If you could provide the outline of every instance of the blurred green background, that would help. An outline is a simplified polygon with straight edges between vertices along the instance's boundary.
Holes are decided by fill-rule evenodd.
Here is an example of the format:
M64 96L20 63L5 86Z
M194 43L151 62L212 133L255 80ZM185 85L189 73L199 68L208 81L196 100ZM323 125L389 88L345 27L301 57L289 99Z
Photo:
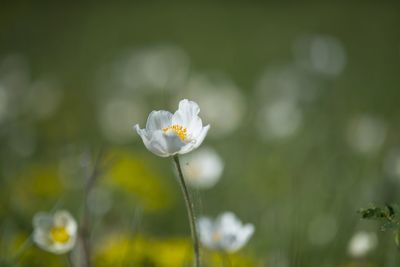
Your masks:
M377 245L365 255L355 256L349 250L349 241L358 231L377 232L375 223L360 221L357 209L376 203L399 202L400 170L400 5L395 1L329 1L296 3L251 1L247 2L135 2L50 3L26 1L0 4L0 257L5 260L32 231L31 219L36 212L62 208L68 209L78 220L82 213L83 185L93 159L102 147L105 152L101 174L89 204L93 218L92 241L97 266L187 266L191 255L188 224L184 204L174 176L171 160L157 157L147 151L132 128L136 122L144 127L149 111L161 109L174 111L182 97L199 102L202 120L212 127L203 145L214 148L225 163L220 181L211 189L193 189L197 213L214 217L226 210L233 211L245 222L254 223L256 230L248 245L232 257L233 266L269 266L278 267L301 266L398 266L400 260L391 233L377 233ZM52 255L32 246L21 255L20 266L66 266L65 258ZM212 253L205 251L209 266L220 266Z

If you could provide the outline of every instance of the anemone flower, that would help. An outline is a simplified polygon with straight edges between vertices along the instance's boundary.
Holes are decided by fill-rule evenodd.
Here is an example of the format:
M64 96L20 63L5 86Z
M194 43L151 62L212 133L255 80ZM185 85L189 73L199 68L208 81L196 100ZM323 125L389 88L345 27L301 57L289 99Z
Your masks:
M173 114L168 111L160 110L151 112L148 117L145 129L141 129L137 123L134 128L141 137L146 148L153 153L162 157L167 157L179 154L185 154L195 149L200 146L208 132L210 126L208 125L204 127L201 119L198 115L200 111L199 107L195 102L185 99L180 101L178 110Z
M37 245L37 246L46 251L56 254L62 254L68 252L73 249L75 245L77 237L77 232L78 227L76 222L72 215L67 211L61 210L63 211L58 211L53 214L43 213L45 212L40 212L35 215L33 219L33 225L34 229L33 234L33 240Z
M198 223L199 227L200 239L203 245L208 248L212 250L216 250L230 253L235 252L242 248L247 242L250 238L254 232L254 226L251 224L243 224L233 213L229 212L225 212L219 216L215 221L207 217L199 218Z
M199 147L206 136L210 126L208 125L204 127L201 119L198 115L200 111L199 106L195 102L185 99L180 101L178 110L173 114L167 111L155 111L151 112L147 120L146 129L141 129L137 123L134 128L141 137L146 148L153 153L161 157L173 157L174 162L178 172L178 179L184 198L189 219L195 257L195 266L200 267L200 251L198 238L196 221L194 211L193 202L189 193L182 170L179 159L178 154L186 154Z
M189 186L199 189L207 189L212 187L219 181L222 174L224 168L224 164L221 158L215 150L206 146L205 148L201 148L187 155L182 158L182 169L185 176L185 180Z

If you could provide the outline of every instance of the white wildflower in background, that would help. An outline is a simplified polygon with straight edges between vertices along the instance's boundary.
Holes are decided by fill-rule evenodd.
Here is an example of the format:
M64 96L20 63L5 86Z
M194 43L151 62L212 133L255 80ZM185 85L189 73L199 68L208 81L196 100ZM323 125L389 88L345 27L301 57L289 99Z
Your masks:
M185 154L197 148L203 141L208 131L210 126L208 125L204 127L201 119L198 115L200 111L199 107L195 102L185 99L179 102L179 109L173 114L167 111L152 111L149 115L145 129L141 129L137 123L134 128L141 137L147 149L157 155L163 157L167 157L179 154Z
M204 189L209 188L215 185L219 180L222 174L224 168L224 164L221 158L214 149L208 148L202 148L197 151L182 158L182 170L184 174L186 182L192 187Z
M397 182L400 177L400 147L394 147L389 150L389 151L385 157L384 164L384 170L388 176L389 175L392 178L396 178Z
M193 73L185 86L185 94L189 96L189 98L196 100L202 108L202 117L208 121L213 126L213 130L210 134L211 137L220 138L230 135L238 129L241 125L246 112L246 103L245 98L242 94L240 89L233 80L223 73L217 72L212 73Z
M119 97L109 97L99 105L100 107L98 115L98 120L100 128L104 136L110 141L117 144L124 144L132 141L133 137L132 132L130 128L132 120L136 121L145 116L144 110L146 109L145 105L143 104L144 100L138 100L138 97L134 100L128 97L117 96Z
M114 64L112 71L113 77L122 90L139 91L142 93L160 92L166 89L173 89L180 88L184 83L188 75L190 64L190 60L185 51L174 45L159 45L140 49L136 49L127 53L122 55Z
M294 45L294 52L297 64L310 71L329 77L335 77L341 74L344 70L347 63L347 55L346 50L342 42L334 36L324 35L312 35L310 36L303 36L296 41Z
M65 211L58 211L53 214L50 214L41 212L35 215L33 221L34 232L33 233L33 240L41 249L57 254L62 254L67 252L71 250L74 246L76 242L78 229L77 224L75 220L69 212Z
M358 257L362 257L372 250L377 246L377 238L376 234L372 232L368 232L360 231L355 234L351 239L348 246L348 253L352 256L357 258Z
M242 248L247 242L254 232L254 226L251 224L247 224L243 225L241 221L231 212L225 212L218 217L214 222L209 218L203 217L198 220L200 239L204 246L208 247L209 249L218 250L229 252L235 252Z
M266 140L279 139L283 139L288 138L293 136L298 132L302 125L303 121L303 113L298 104L293 101L281 100L266 105L260 109L256 126L257 124L258 131L262 138Z
M379 152L383 145L385 141L387 132L387 126L385 122L380 118L372 115L363 114L356 117L351 120L348 126L347 133L347 140L350 147L356 152L363 154L373 154Z

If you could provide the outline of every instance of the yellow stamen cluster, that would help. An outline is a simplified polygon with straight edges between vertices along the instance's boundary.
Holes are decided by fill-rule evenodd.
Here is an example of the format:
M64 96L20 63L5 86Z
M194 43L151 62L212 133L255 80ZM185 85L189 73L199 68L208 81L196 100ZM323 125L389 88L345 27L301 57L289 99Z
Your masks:
M62 227L56 226L55 226L51 229L50 234L50 235L53 241L57 243L67 243L70 238L70 236L65 227L61 226Z
M215 242L219 242L222 238L222 237L221 233L217 231L218 232L214 232L212 236L212 240Z
M185 139L187 136L187 128L184 127L180 125L176 124L169 126L162 129L163 132L166 133L169 131L174 131L177 136L182 140L186 140Z

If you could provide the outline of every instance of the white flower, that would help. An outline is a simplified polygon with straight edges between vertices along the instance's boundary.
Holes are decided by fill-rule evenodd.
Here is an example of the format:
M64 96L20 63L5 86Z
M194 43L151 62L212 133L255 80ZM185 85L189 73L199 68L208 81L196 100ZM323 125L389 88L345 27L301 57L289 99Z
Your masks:
M221 215L214 221L207 217L203 217L198 220L200 239L204 246L208 247L209 249L226 251L227 252L233 252L237 251L243 247L252 235L254 232L254 226L250 224L243 225L240 220L236 218L234 214L230 212L226 212Z
M141 137L147 149L159 156L166 157L178 154L185 154L197 148L203 141L208 131L210 126L208 125L204 127L201 119L198 115L201 110L195 102L185 99L180 101L178 110L173 114L167 111L152 111L148 118L145 129L141 129L137 123L134 128Z
M373 115L364 114L356 116L351 120L348 126L347 131L347 139L348 143L352 149L360 154L371 155L378 153L384 144L387 134L387 126L385 122L380 118Z
M224 168L224 164L220 156L216 153L214 149L208 148L202 148L197 151L182 158L182 169L186 182L191 186L197 188L209 188L215 185L218 181L222 173Z
M241 92L240 88L228 77L224 73L216 72L211 73L196 73L192 75L185 86L186 91L184 92L191 98L196 99L203 110L201 116L213 125L213 131L209 134L218 139L231 134L241 126L242 120L246 112L246 102L244 97Z
M349 243L348 250L349 254L354 257L362 257L366 255L367 253L375 248L377 244L377 239L376 234L372 232L370 233L362 231L360 231L355 234L351 239Z
M53 214L55 215L42 212L36 214L33 219L33 225L34 229L33 234L33 240L41 249L57 254L61 254L65 253L69 251L74 247L77 237L77 224L75 220L69 212L65 211L58 211Z

